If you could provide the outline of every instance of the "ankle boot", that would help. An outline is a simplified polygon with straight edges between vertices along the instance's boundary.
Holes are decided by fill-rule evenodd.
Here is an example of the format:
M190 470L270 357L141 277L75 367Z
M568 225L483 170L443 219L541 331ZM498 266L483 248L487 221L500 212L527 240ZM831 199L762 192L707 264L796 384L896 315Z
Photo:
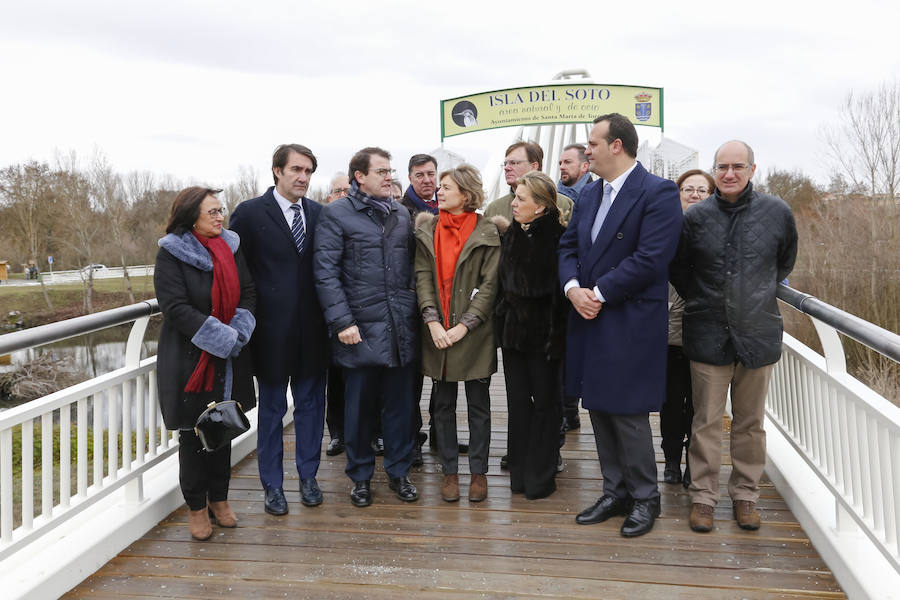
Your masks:
M682 482L682 477L680 465L680 455L677 459L673 457L666 457L663 480L666 484L676 484Z
M469 502L480 502L487 498L487 482L486 475L482 474L472 474L469 489Z
M212 534L212 529L208 514L207 507L196 511L189 511L189 531L194 539L202 541L209 539Z
M448 502L454 502L459 500L459 491L458 474L452 474L450 475L444 475L444 476L441 488L441 493L442 499Z
M215 519L218 526L228 528L233 528L237 526L238 519L229 506L227 501L209 502L209 516Z

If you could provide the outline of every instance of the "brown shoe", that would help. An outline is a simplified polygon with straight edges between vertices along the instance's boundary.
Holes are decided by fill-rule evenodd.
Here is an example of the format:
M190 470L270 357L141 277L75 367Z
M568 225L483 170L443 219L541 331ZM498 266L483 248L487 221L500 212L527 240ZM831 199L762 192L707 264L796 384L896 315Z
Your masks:
M472 474L469 489L469 502L480 502L486 499L487 495L487 480L485 474Z
M759 513L755 509L755 503L750 501L742 500L737 500L733 502L733 515L738 524L742 529L749 530L759 530L761 521Z
M229 506L227 501L209 502L209 516L215 519L218 526L226 528L233 528L237 526L238 519Z
M212 529L208 514L207 508L195 511L189 511L189 529L192 537L197 540L203 541L209 539L212 534Z
M706 504L698 503L692 503L689 521L691 530L698 532L710 532L713 528L713 523L714 507Z
M459 487L458 474L453 474L451 475L444 475L444 476L441 488L441 494L444 501L451 502L455 502L459 500Z

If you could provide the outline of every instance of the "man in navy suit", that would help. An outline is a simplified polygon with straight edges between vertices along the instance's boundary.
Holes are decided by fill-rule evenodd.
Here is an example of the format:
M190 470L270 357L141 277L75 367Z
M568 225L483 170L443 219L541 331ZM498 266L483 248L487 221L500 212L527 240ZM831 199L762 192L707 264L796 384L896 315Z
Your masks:
M258 289L257 327L250 342L259 389L258 416L258 468L265 495L265 511L271 514L282 515L289 511L283 490L283 454L282 421L287 409L286 392L289 383L294 403L293 418L296 437L295 459L300 479L301 502L308 507L322 503L322 493L316 481L323 438L328 339L323 314L315 290L312 266L314 234L321 206L305 196L312 173L316 171L317 161L311 150L299 144L284 144L273 153L272 168L275 184L264 195L239 204L230 219L230 228L240 235L244 254Z
M659 410L664 399L667 340L668 266L679 240L682 217L678 190L674 182L650 174L635 160L638 146L637 131L626 117L614 113L596 118L585 149L593 172L602 178L583 188L569 225L559 243L559 279L573 307L569 317L567 359L567 394L580 396L591 417L603 479L603 494L596 503L576 516L579 524L599 523L617 515L627 515L620 532L626 538L649 533L661 509L648 412Z

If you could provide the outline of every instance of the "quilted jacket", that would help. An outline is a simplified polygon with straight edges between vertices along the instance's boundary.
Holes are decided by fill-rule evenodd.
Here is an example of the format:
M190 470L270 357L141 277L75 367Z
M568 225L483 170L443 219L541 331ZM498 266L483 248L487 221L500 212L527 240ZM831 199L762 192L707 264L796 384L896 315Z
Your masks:
M685 302L683 321L684 352L691 360L716 365L725 365L739 361L747 368L756 368L777 362L780 357L783 326L776 299L777 284L791 272L796 258L798 237L794 218L788 205L780 198L754 191L751 182L735 202L729 202L716 193L686 210L678 250L671 266L670 279Z

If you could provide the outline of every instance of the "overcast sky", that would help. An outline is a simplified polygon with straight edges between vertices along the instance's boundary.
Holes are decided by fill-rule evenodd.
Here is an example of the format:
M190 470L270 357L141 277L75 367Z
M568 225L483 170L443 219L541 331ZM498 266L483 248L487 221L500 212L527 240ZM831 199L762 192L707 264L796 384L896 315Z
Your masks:
M261 0L49 1L5 2L0 15L0 137L0 167L30 159L52 161L55 150L73 150L86 159L99 147L119 171L140 170L171 174L187 182L221 186L236 178L242 165L259 171L261 185L268 185L271 150L281 142L308 144L320 159L312 185L324 188L335 171L345 169L352 152L369 144L390 149L404 181L408 156L440 146L439 100L484 91L545 83L561 69L586 68L597 83L643 85L665 88L665 136L700 150L701 166L708 167L718 143L740 137L755 147L759 168L800 168L824 183L828 177L827 159L819 150L819 129L837 119L838 107L848 91L868 91L900 75L900 55L896 43L900 9L895 1L813 2L799 1L707 2L647 0L631 2L390 2L325 2ZM481 167L515 132L507 129L446 139L445 146ZM659 130L641 127L641 138L658 139Z

